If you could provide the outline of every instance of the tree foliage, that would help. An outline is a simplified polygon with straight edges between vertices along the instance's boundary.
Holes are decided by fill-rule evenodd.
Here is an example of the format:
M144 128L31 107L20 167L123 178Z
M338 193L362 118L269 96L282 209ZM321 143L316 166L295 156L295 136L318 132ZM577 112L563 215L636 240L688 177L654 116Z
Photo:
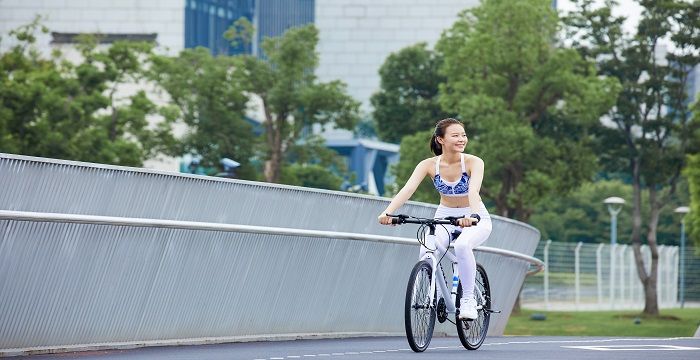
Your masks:
M690 238L695 245L696 250L700 250L700 154L688 155L687 166L684 171L684 173L688 180L688 185L690 196L690 212L686 217L686 222L688 225ZM700 99L695 104L694 117L700 117ZM700 130L696 130L693 136L700 139Z
M380 80L380 90L372 96L370 100L374 109L373 116L379 138L385 141L397 143L406 135L412 135L416 133L433 127L436 121L451 116L441 109L438 99L438 92L439 84L445 81L445 77L438 73L438 68L441 62L440 58L423 43L418 43L391 54L387 58L379 70Z
M266 181L279 182L288 151L301 136L302 130L316 124L330 124L341 128L352 129L358 121L359 103L347 94L345 84L339 81L319 82L314 72L318 64L318 55L315 50L318 42L318 30L312 25L288 29L281 37L266 38L261 46L266 58L265 60L245 55L241 57L247 77L247 91L261 97L265 118L264 124L265 132L264 136L267 153L264 172ZM228 34L231 40L250 32L235 29L248 29L245 18L236 22Z
M671 205L671 199L675 194L688 153L697 151L698 139L695 135L699 122L691 116L686 91L689 70L698 64L698 42L700 28L698 23L700 4L677 0L657 1L640 0L643 10L636 34L628 37L620 28L624 19L611 15L611 8L618 4L614 1L606 1L605 6L596 8L592 0L577 1L578 9L567 19L570 37L582 55L597 62L598 69L601 74L617 78L624 88L609 115L614 127L603 132L601 144L603 151L613 154L612 158L622 158L633 187L632 202L633 214L630 241L633 245L638 275L645 288L645 313L653 315L658 314L656 287L658 272L657 228L662 211ZM648 195L648 214L645 218L646 242L651 250L651 263L646 265L641 253L643 216L642 190ZM662 43L668 44L668 53L663 55ZM621 162L615 161L608 165L619 166Z
M162 55L154 56L153 65L149 74L167 93L173 106L171 110L187 125L187 132L181 140L180 152L202 156L201 164L206 167L218 168L221 158L229 158L241 163L240 167L236 172L238 177L246 179L257 179L255 170L250 163L250 158L255 154L256 138L253 132L252 125L245 120L245 113L249 95L245 93L247 78L240 59L228 56L212 56L208 48L185 49L176 57Z
M482 193L495 203L498 214L522 220L528 219L538 201L550 194L562 194L590 179L596 169L596 158L591 146L590 130L597 125L599 117L611 107L618 90L616 81L598 77L594 67L574 50L555 46L554 40L558 27L558 20L549 0L524 0L515 2L503 0L485 0L479 6L462 13L457 21L441 38L436 47L445 61L440 70L447 80L440 88L443 108L456 114L465 121L470 142L468 150L484 159L486 166Z
M17 43L0 56L0 147L0 151L29 155L121 165L140 166L143 161L160 153L172 153L174 141L171 131L171 118L168 112L154 104L142 90L120 98L120 88L125 84L136 82L143 74L145 61L152 52L152 43L117 42L106 48L98 46L97 38L84 37L79 47L84 61L76 65L63 59L60 52L54 52L51 58L44 58L35 47L35 33L40 28L44 33L49 30L39 25L39 19L10 33ZM151 125L148 120L152 117L162 118L158 125Z
M434 130L429 130L416 133L412 135L407 135L402 138L400 145L400 160L391 169L396 179L395 188L391 192L396 193L406 182L414 171L416 165L421 161L434 155L430 152L429 143ZM415 201L430 203L437 203L440 199L429 178L425 178L411 198Z
M610 241L610 216L606 205L602 204L605 198L613 196L621 197L628 200L632 199L633 189L631 185L618 180L600 180L593 182L587 182L563 196L555 195L547 197L537 205L529 223L540 230L543 238L566 242L607 243ZM671 211L665 211L660 216L658 232L658 244L669 245L679 245L680 218ZM632 214L629 200L623 207L618 216L618 243L625 244L630 244L630 238L626 235L630 233L632 228ZM671 201L672 206L679 206L688 202L687 192L679 191ZM648 208L644 208L642 216L648 216ZM642 202L647 203L649 197L644 195ZM681 182L680 187L685 191L686 184Z
M347 167L344 161L334 150L330 149L325 146L325 141L320 135L308 135L304 139L291 144L287 154L285 163L282 168L280 182L286 184L332 190L339 190L344 179L339 175L347 173Z

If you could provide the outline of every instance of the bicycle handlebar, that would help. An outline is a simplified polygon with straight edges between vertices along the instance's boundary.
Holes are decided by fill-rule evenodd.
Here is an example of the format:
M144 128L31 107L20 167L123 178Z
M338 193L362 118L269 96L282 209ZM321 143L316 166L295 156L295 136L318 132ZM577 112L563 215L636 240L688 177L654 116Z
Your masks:
M450 217L429 219L427 218L421 218L413 217L408 215L400 214L395 215L391 214L385 214L392 218L392 224L403 224L410 223L414 224L433 225L437 225L441 224L459 226L457 221L464 217ZM476 224L478 224L481 218L478 214L473 214L468 217L476 219Z

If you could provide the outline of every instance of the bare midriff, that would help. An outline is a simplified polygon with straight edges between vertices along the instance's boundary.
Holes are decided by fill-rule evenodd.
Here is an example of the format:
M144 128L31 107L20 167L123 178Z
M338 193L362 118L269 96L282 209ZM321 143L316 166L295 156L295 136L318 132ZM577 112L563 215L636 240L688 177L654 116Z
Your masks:
M443 206L447 207L456 208L468 207L470 206L468 197L467 196L459 197L451 197L441 196L440 204Z

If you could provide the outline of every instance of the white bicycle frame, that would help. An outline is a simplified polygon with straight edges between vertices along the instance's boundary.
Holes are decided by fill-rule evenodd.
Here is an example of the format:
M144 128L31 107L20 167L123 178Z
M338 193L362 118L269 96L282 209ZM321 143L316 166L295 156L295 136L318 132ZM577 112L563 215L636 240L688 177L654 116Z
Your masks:
M436 235L427 234L425 240L425 246L427 250L425 254L421 257L419 261L430 261L432 268L432 273L429 297L429 303L431 307L434 306L436 283L440 285L440 290L445 300L446 308L448 314L455 314L457 309L456 302L456 297L457 293L459 276L457 267L458 261L455 255L439 243L436 239ZM446 278L436 256L434 255L436 250L443 254L451 261L453 270L453 279L451 292L451 296L447 298L448 290L444 281L436 281L438 278L442 280ZM479 291L475 291L477 298L477 310L484 309L482 304L486 303L482 293Z

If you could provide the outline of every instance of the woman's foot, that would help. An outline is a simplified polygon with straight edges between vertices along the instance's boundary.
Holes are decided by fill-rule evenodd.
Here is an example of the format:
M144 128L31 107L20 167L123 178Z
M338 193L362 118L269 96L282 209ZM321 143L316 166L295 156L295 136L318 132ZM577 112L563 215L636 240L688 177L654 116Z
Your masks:
M475 298L462 298L461 301L459 319L462 320L473 320L478 317L478 313L476 308L477 304Z

